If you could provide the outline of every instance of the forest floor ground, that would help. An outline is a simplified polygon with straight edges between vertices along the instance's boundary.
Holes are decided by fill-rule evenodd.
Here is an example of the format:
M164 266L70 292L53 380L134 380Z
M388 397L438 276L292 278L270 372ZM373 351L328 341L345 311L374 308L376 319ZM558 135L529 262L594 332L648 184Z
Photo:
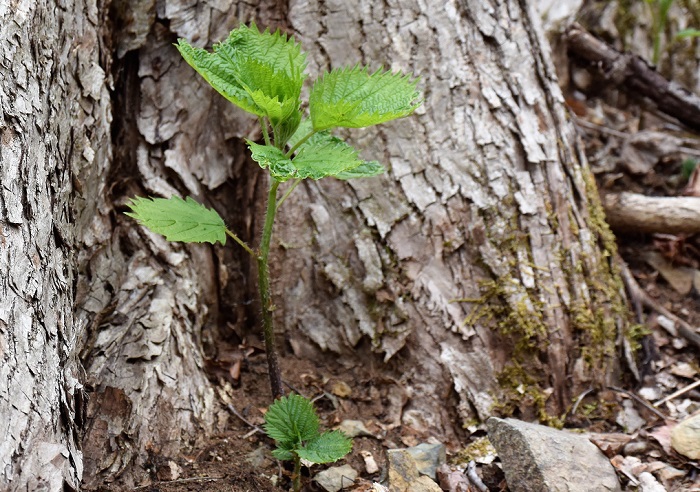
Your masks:
M254 427L263 425L263 413L270 401L266 360L261 352L245 360L238 387L229 389L231 404L239 416L232 413L226 431L197 447L189 454L170 459L154 458L152 470L153 484L137 489L149 492L263 492L288 491L292 467L271 457L274 442ZM365 474L346 490L369 491L372 481L381 481L385 475L385 453L387 449L417 445L418 437L383 424L388 419L385 393L375 385L376 376L370 368L354 368L344 372L291 356L282 361L283 373L292 377L286 381L294 391L314 399L323 428L333 428L345 419L360 420L374 436L355 437L351 454L343 461L357 470L366 470L361 452L369 452L380 466L380 472L371 475ZM645 251L655 251L656 247L644 238L623 238L620 246L641 286L659 303L675 313L681 313L692 326L700 326L697 294L681 295L658 276L658 272L640 259ZM674 368L689 366L698 369L694 349L666 334L659 326L651 328L649 346L657 350L655 362L649 362L647 383L659 388L664 395L692 381L691 377L672 375ZM654 430L664 425L655 415L636 406L645 423L640 429L628 433L636 439L648 441L649 447L639 458L646 463L665 463L679 470L689 470L688 460L674 453L669 453L653 436ZM614 394L608 418L595 418L588 420L587 430L616 436L627 431L616 421L629 395ZM303 468L305 491L324 490L310 480L310 476L331 465L316 465L311 470ZM491 491L508 491L502 475L483 480ZM463 448L485 434L481 430L461 443L444 443L452 450ZM700 490L692 486L692 476L688 476L668 490ZM460 463L459 453L448 453L448 462ZM683 397L700 401L697 392ZM664 373L661 383L653 379ZM621 474L621 482L630 482ZM637 388L624 388L632 393Z

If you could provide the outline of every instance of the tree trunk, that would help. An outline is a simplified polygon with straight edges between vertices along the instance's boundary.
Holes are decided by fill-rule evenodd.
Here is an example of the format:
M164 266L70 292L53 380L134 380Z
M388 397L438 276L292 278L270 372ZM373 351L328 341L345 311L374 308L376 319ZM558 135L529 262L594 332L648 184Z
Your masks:
M423 114L377 128L352 133L358 147L392 166L385 177L346 184L330 180L305 184L283 211L276 232L279 244L297 245L278 249L275 256L279 319L299 356L313 357L318 348L340 353L340 363L359 364L367 354L355 349L360 340L370 339L373 350L397 361L388 369L410 396L403 407L401 424L450 435L461 423L485 419L495 408L555 422L580 392L608 381L617 369L615 341L624 336L628 321L621 284L610 260L615 253L615 242L604 221L594 183L565 112L544 36L527 2L474 1L438 3L361 1L349 7L342 1L293 2L289 12L290 25L313 56L310 71L361 61L420 74L426 97ZM444 403L453 388L460 421L455 423Z
M0 166L0 266L10 274L0 277L1 422L10 422L1 453L3 486L34 489L34 480L77 486L83 469L86 489L111 481L128 488L139 482L152 455L171 456L226 423L214 387L203 370L205 357L231 330L258 332L253 266L238 249L171 243L140 228L122 214L128 196L188 194L215 208L241 237L255 244L266 185L264 173L248 159L241 137L255 137L256 122L230 106L183 62L171 44L180 36L204 47L222 39L241 19L292 32L310 54L309 72L360 62L420 74L426 102L418 115L374 129L353 131L351 138L366 156L390 165L387 176L347 183L330 179L302 184L283 206L273 235L272 276L280 345L288 340L287 370L297 357L314 357L363 377L386 398L386 423L450 439L464 425L498 410L556 421L579 391L606 382L617 370L615 340L624 337L628 322L619 281L610 261L616 246L604 222L595 187L565 112L542 34L526 2L469 0L442 5L406 0L386 2L322 0L259 3L116 0L97 6L93 0L63 0L57 8L42 2L25 2L11 12L0 10L3 65L14 77L0 79L2 138ZM86 410L80 383L91 392ZM27 33L47 33L34 40Z
M0 490L48 490L77 489L84 472L79 433L85 421L84 374L76 356L83 330L74 313L78 255L84 231L90 226L95 207L95 199L106 186L104 172L109 159L109 132L110 108L99 35L102 15L94 2L66 0L59 2L19 0L0 4L0 176L0 375Z

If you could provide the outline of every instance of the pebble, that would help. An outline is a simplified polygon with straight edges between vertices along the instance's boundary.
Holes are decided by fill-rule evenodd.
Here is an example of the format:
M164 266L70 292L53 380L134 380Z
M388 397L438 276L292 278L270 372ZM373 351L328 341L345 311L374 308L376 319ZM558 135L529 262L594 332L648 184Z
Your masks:
M700 459L700 413L684 420L674 427L671 432L671 445L674 450L687 457L694 460Z
M442 492L442 489L430 478L424 475L421 475L411 454L405 449L395 449L387 451L388 465L388 473L389 489L393 492Z
M322 471L315 475L314 481L326 491L329 492L337 492L343 489L353 486L358 476L358 472L349 465L345 465L332 467Z

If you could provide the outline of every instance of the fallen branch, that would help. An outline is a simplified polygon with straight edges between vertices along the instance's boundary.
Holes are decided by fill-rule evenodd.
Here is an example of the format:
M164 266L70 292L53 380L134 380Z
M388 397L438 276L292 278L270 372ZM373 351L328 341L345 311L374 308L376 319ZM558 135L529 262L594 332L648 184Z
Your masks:
M700 232L700 197L655 197L626 192L620 193L605 193L601 194L602 203L605 209L607 221L613 230L623 232L662 233L675 234L692 234Z
M636 55L625 53L621 53L606 43L594 37L578 24L573 24L565 34L569 52L577 57L593 64L598 68L601 75L632 95L646 97L655 103L658 109L669 115L674 117L689 127L700 131L700 97L694 94L677 84L668 80L661 75L642 58Z

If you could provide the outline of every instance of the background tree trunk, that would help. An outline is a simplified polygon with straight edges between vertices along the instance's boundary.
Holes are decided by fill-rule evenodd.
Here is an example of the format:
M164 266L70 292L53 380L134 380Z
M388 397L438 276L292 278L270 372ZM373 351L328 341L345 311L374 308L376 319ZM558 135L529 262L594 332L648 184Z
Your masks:
M91 390L83 439L86 488L113 481L132 487L154 454L170 456L226 423L204 368L205 354L215 356L216 341L243 332L258 333L253 267L239 249L169 243L137 226L122 214L128 196L188 194L219 210L233 231L255 244L266 185L264 174L247 157L242 137L254 137L257 123L230 106L183 62L171 44L180 36L204 47L222 39L242 20L292 32L310 53L309 72L359 62L420 74L426 103L416 116L377 128L350 133L365 155L391 165L387 176L346 184L332 179L302 184L283 207L273 238L272 275L280 342L288 341L287 372L299 357L316 359L365 379L368 399L384 398L387 423L442 438L456 437L462 425L501 409L547 420L560 416L580 389L607 381L616 369L615 339L624 336L627 320L620 285L610 263L615 244L603 221L594 185L566 117L544 39L526 2L471 0L440 5L408 0L386 2L322 0L259 3L116 0L102 5L64 0L57 9L26 3L26 23L2 23L3 67L13 67L13 78L0 80L3 120L0 200L3 237L0 261L10 265L10 276L0 278L0 349L11 386L0 386L0 421L9 423L10 444L0 448L5 482L17 477L23 461L31 472L52 461L41 454L45 448L68 458L49 476L76 486L82 465L74 430L83 426L79 380ZM46 396L21 402L17 394ZM28 33L49 32L46 37L30 40ZM77 377L79 355L87 377ZM0 10L0 20L17 14Z
M79 433L85 421L84 375L76 356L83 330L73 310L78 269L76 252L92 227L97 198L106 187L105 174L109 160L110 101L106 82L100 30L103 20L95 2L73 1L22 0L0 4L0 490L61 490L64 482L68 489L77 489L84 472Z

